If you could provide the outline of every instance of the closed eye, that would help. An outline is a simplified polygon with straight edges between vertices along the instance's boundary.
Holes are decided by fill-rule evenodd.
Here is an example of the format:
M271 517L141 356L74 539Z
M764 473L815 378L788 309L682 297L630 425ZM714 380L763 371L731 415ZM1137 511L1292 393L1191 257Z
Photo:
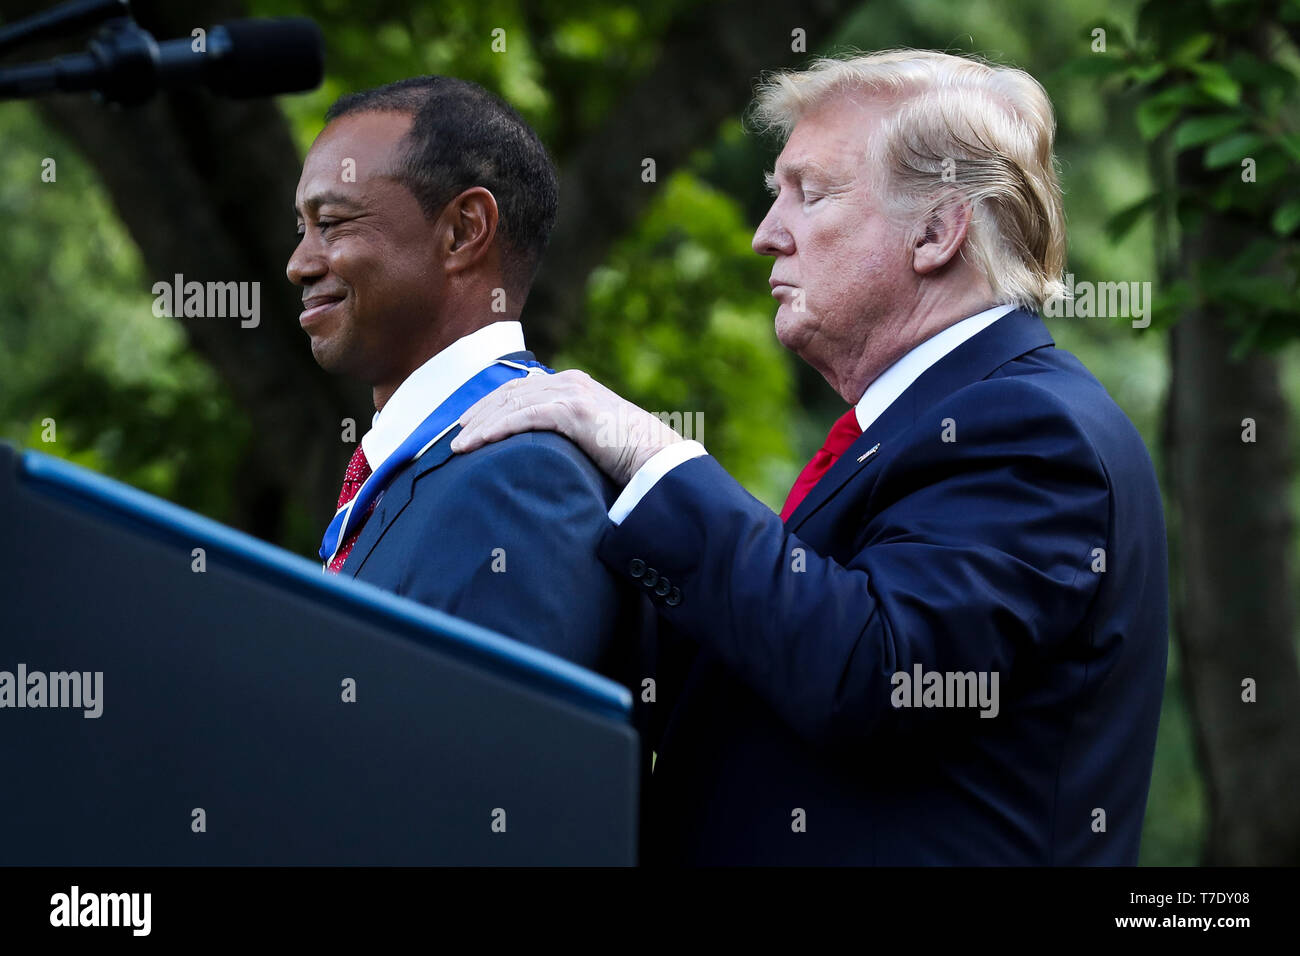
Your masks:
M335 220L321 219L316 222L317 228L322 232L335 225L339 224L340 220ZM302 238L305 234L305 226L300 221L297 225L296 234L298 238Z

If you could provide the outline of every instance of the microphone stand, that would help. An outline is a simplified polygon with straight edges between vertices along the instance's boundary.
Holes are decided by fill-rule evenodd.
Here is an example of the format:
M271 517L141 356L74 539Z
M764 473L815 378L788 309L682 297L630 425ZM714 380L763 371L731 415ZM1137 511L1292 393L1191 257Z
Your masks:
M103 102L126 106L141 104L151 97L156 87L151 83L157 52L157 44L153 37L132 20L121 18L109 21L89 44L87 53L63 55L55 59L53 72L48 64L34 64L0 71L0 100L29 98L79 87L68 85L83 77L87 79L98 77L100 88L91 91L93 97Z
M52 37L69 35L112 18L130 16L129 0L72 0L53 9L35 14L17 23L0 27L0 54L25 44Z
M151 83L158 51L155 39L129 17L129 0L75 0L52 10L41 13L0 30L0 52L37 40L77 32L88 26L108 20L88 45L88 52L57 57L52 71L48 63L24 65L0 71L0 100L29 98L59 91L78 79L98 76L101 87L92 94L103 102L125 105L139 104L150 98L155 88Z

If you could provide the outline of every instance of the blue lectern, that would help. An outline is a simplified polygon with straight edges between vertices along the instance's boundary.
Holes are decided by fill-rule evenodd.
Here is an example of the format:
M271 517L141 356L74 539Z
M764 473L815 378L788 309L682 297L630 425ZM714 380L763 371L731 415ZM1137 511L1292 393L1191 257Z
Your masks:
M639 747L627 688L537 649L358 582L322 575L319 565L57 458L0 446L0 865L630 865L636 862Z

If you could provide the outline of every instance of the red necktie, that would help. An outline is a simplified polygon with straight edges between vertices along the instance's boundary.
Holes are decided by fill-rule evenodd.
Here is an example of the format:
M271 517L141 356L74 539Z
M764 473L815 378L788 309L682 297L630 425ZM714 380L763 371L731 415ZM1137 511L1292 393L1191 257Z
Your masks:
M354 498L363 484L371 474L372 470L365 456L362 445L358 444L348 464L338 501L337 508L341 508ZM330 573L338 573L351 551L364 525L363 520L342 544L329 564L328 569Z
M862 435L857 419L855 409L850 409L834 423L823 446L813 457L798 476L780 514L782 521L788 520L807 495L841 455Z

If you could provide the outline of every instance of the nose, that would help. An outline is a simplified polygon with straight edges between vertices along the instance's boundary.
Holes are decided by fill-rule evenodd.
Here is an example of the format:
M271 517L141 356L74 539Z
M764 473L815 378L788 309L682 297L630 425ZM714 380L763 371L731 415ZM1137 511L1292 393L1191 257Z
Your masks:
M792 254L794 250L793 238L781 223L777 210L777 204L775 201L756 230L752 240L751 245L755 252L761 255L775 256Z
M291 283L300 286L306 286L322 277L327 270L324 258L313 248L309 230L300 239L286 266L286 276Z

